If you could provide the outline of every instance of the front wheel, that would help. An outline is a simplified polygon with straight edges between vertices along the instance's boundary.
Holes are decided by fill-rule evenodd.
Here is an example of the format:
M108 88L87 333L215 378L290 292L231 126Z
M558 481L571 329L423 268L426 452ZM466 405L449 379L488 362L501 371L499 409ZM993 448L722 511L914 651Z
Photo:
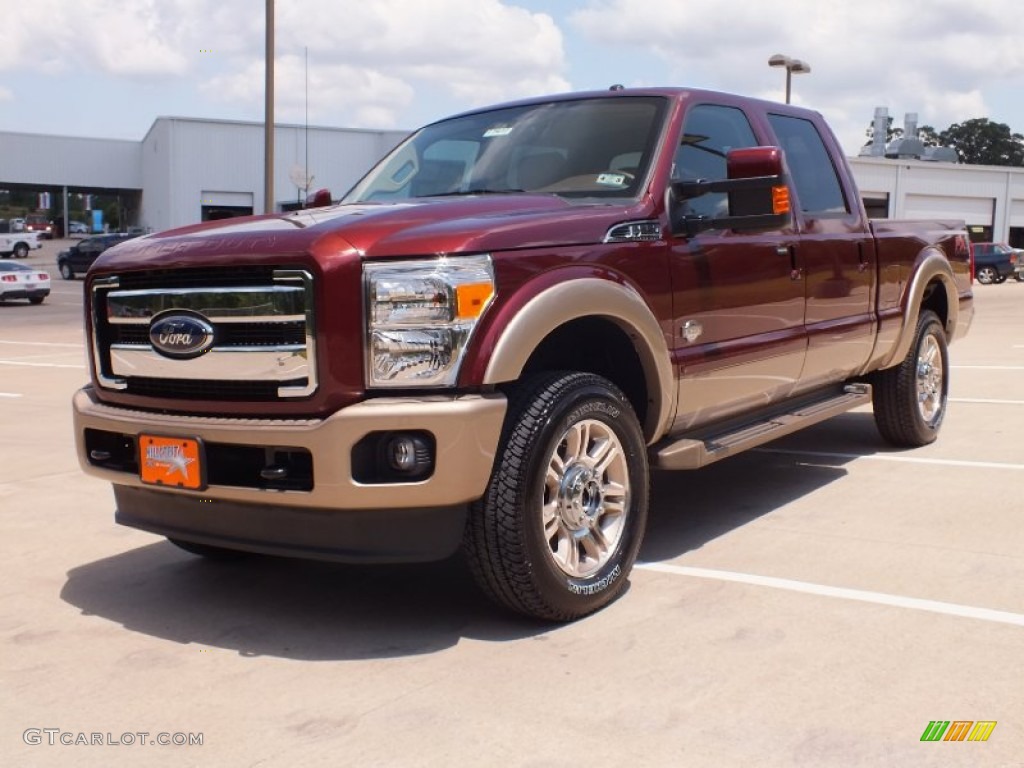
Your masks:
M873 382L873 402L876 424L883 437L892 444L903 447L917 447L933 442L937 437L947 407L949 365L946 334L941 322L934 312L927 310L922 312L918 321L914 342L906 357L900 365L876 373Z
M596 375L580 373L554 373L537 376L517 385L509 394L509 409L491 480L483 498L472 506L463 549L479 584L490 597L509 608L540 619L565 621L579 618L603 607L623 591L645 531L648 503L648 470L645 443L636 415L623 393L613 383Z
M24 243L19 243L15 245L13 253L14 257L20 259L27 258L29 250L27 245Z
M70 264L66 262L64 262L59 265L59 270L61 275L63 279L70 280L74 278L74 271Z

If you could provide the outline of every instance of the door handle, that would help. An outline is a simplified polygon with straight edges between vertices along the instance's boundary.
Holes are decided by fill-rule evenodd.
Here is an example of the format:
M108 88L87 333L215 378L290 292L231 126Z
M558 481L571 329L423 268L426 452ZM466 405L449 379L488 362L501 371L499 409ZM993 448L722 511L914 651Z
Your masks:
M788 256L790 261L790 279L793 281L799 281L803 278L802 270L797 262L796 246L792 244L788 245L778 246L776 250L777 254L783 257Z

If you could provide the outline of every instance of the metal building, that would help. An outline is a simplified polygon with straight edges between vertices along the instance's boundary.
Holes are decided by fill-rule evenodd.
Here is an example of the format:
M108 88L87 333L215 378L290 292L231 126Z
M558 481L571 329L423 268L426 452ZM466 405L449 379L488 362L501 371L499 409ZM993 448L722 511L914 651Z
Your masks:
M975 242L1005 242L1014 247L1024 247L1024 168L998 166L964 165L908 159L892 159L869 157L856 157L848 159L869 215L873 218L914 219L962 219L966 221L971 238Z
M69 193L115 195L129 224L156 231L210 219L263 211L263 123L163 117L157 119L141 142L0 132L0 189L26 189L53 194L57 212L66 211ZM336 199L349 189L373 163L406 136L408 132L344 129L280 124L275 126L274 208L279 211L299 204L309 190L329 188Z

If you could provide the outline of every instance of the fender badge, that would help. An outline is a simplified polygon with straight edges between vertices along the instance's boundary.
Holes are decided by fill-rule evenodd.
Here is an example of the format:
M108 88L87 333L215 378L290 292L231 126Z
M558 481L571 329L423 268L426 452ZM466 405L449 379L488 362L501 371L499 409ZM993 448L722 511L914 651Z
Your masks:
M686 341L691 343L697 340L703 333L703 327L701 323L697 321L689 320L684 323L681 329L681 334Z

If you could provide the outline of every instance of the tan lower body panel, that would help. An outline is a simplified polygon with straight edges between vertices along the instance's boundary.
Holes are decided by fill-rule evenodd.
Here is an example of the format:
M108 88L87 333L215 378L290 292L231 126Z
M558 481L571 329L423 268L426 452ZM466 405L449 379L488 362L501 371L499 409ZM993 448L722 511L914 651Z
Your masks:
M482 497L491 472L507 405L504 395L479 395L375 398L342 409L325 419L291 420L181 416L112 407L99 402L91 387L77 392L73 400L75 430L78 453L84 472L122 486L153 488L142 483L137 473L103 468L90 458L86 445L85 430L95 430L137 438L141 433L199 439L203 442L256 447L286 446L308 450L312 458L315 483L310 491L283 491L213 484L200 491L161 487L154 492L275 506L349 510L382 510L441 507L466 503ZM352 447L370 432L419 430L431 433L436 440L436 460L433 475L417 482L361 484L352 479Z

